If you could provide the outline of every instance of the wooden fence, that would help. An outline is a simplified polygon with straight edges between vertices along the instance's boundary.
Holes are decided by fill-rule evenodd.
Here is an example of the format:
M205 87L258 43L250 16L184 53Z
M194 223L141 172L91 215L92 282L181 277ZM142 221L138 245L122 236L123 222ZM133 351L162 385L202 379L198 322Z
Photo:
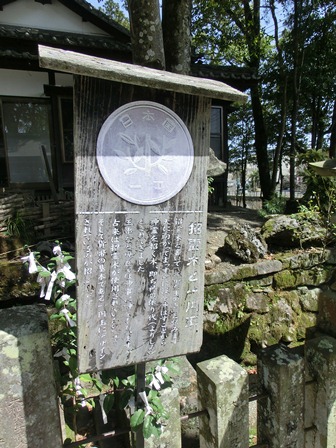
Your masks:
M49 194L34 194L34 192L19 192L21 193L3 194L0 198L0 233L11 236L20 236L31 241L41 239L58 238L74 236L74 203L72 198L65 197L61 200L56 201L51 198Z

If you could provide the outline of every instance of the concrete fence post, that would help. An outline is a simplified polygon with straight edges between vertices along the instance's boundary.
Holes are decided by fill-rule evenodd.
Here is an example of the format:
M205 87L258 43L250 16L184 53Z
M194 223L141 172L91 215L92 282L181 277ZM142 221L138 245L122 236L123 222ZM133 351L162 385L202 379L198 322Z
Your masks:
M52 359L48 327L47 314L44 305L27 305L24 306L0 310L0 432L0 446L8 448L59 448L63 446Z
M148 439L145 439L144 444L144 448L181 448L181 430L180 409L180 405L179 394L178 389L168 388L161 391L161 400L163 405L167 411L169 415L169 419L167 420L167 424L163 427L163 431L159 438L159 439L153 436Z
M249 401L249 391L248 374L244 369L228 357L224 355L213 359L199 363L197 366L199 405L199 410L207 409L209 416L203 416L199 418L200 430L200 448L224 448L228 447L241 448L246 448L249 444L249 421L248 417Z
M258 370L263 388L269 396L258 401L258 443L267 443L273 448L304 448L304 358L294 350L292 350L285 346L278 345L274 345L263 351L258 364Z
M336 448L336 339L328 336L322 336L306 342L306 355L307 365L310 375L315 381L315 396L311 403L306 403L307 407L313 403L314 409L310 411L312 412L314 416L315 433L313 438L308 431L307 440L310 444L308 448Z

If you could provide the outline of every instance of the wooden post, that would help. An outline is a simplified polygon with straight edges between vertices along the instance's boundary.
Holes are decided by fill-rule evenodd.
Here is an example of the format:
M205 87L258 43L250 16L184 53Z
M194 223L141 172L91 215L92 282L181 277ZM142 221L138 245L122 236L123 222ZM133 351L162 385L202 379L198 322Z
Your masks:
M146 364L144 363L140 363L142 364L137 364L136 369L136 396L138 407L143 407L143 404L140 397L139 398L139 393L145 391L145 382ZM142 428L137 431L136 436L136 448L144 448L144 438Z

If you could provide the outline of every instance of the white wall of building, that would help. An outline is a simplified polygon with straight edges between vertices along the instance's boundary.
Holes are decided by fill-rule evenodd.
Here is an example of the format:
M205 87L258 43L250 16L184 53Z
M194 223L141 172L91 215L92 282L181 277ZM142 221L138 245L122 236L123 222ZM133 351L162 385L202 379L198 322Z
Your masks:
M5 69L0 69L0 96L36 97L44 97L44 92L43 88L44 84L49 84L48 75L47 73L41 72L15 70ZM72 75L57 73L56 76L56 85L65 86L73 86L73 79Z
M76 33L98 35L108 35L89 22L84 22L81 17L71 11L59 2L57 0L53 0L52 4L46 4L44 5L33 0L18 0L13 3L8 4L3 7L3 11L0 11L0 23L8 25L53 30Z
M0 86L0 95L12 96L35 97L40 97L44 96L43 87L44 84L48 84L48 74L41 72L34 72L24 71L5 69L0 69L0 77L1 81Z

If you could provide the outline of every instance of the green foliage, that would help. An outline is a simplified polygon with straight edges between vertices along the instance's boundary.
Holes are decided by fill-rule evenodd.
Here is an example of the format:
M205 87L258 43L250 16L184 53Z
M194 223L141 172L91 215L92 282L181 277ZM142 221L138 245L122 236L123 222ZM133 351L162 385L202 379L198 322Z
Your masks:
M118 23L128 29L130 28L130 26L128 18L124 13L122 8L120 7L119 3L113 0L98 0L102 5L102 11ZM124 1L122 5L124 9L127 9L127 1Z
M283 214L285 210L286 203L286 199L282 197L274 196L272 199L263 203L263 208L259 211L259 215L263 217L273 214Z
M52 301L54 311L49 317L54 329L51 336L55 357L60 359L62 365L59 381L60 386L59 395L64 406L70 398L72 400L73 420L76 421L76 414L79 409L85 406L93 407L95 402L93 396L88 393L94 389L99 394L104 394L103 408L106 413L110 412L116 405L115 393L118 388L118 407L121 411L127 407L131 410L130 426L133 432L141 429L145 438L161 435L162 426L169 417L160 400L160 390L171 385L172 383L169 373L178 373L178 367L174 359L160 361L146 373L146 390L138 395L141 399L137 410L133 409L136 396L136 375L134 374L122 379L117 376L113 370L106 370L102 372L94 373L79 374L77 362L77 303L68 293L76 281L75 275L71 270L69 263L73 258L70 254L62 250L58 240L53 250L55 256L50 259L46 267L39 263L39 253L29 251L28 255L21 260L29 264L29 272L38 274L37 280L41 285L41 297ZM73 424L75 429L77 424Z
M310 208L317 206L318 209L326 219L330 220L331 216L336 210L336 177L323 177L315 172L307 165L311 162L321 161L328 158L325 152L312 150L301 155L298 161L305 167L302 173L305 185L306 185L306 191L303 196L301 203Z
M193 2L192 34L195 53L200 61L216 65L222 64L235 71L237 67L244 67L244 71L251 74L256 83L251 88L251 101L247 106L251 114L259 94L259 114L253 112L253 117L245 121L256 135L248 135L247 141L243 142L242 120L237 118L234 126L230 123L229 130L231 167L233 162L237 160L237 168L241 173L243 165L238 161L246 158L250 159L258 153L259 164L267 155L261 151L259 145L260 135L267 137L267 149L270 162L278 164L270 171L275 177L281 168L282 161L293 151L295 157L309 148L331 149L331 155L336 153L335 145L331 146L331 130L335 127L334 102L336 97L334 75L336 68L335 52L336 48L335 32L336 26L334 2L330 0L309 2L286 2L278 1L262 3L256 1L244 2L233 0L220 2L213 0L197 0ZM268 175L264 166L260 166L260 179ZM293 119L293 106L299 104L297 117ZM275 17L269 13L274 5ZM274 157L276 149L278 157ZM260 77L259 82L254 76Z
M259 29L257 24L258 18L249 7L245 9L243 3L232 0L221 2L214 0L197 0L193 2L192 19L192 27L193 45L197 50L197 54L201 55L204 62L215 64L232 64L241 66L246 65L246 61L250 61L268 53L270 46L270 38ZM247 12L249 8L251 15Z
M17 210L12 216L6 218L5 223L6 229L6 234L11 237L16 237L23 238L28 243L32 235L32 226L30 221L22 217L20 211Z

